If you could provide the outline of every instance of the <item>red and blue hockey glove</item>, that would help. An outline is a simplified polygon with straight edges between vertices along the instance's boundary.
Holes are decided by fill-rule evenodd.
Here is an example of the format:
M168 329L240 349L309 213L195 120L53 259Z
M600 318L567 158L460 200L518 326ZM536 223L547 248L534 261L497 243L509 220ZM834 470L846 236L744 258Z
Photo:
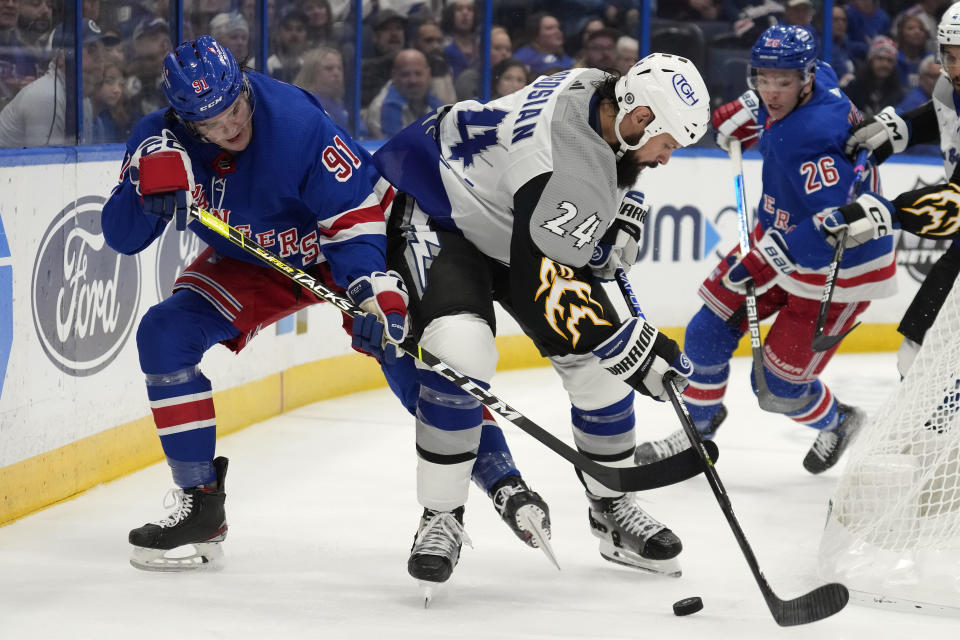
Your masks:
M406 338L408 330L407 312L408 296L403 280L396 271L374 272L369 275L358 278L349 286L347 293L352 302L363 309L367 313L354 317L352 347L388 364L393 364L405 354L396 346Z
M779 232L775 230L769 230L751 251L730 268L723 278L724 286L733 291L745 294L747 281L752 280L755 288L755 293L759 295L772 287L779 276L792 274L796 269L794 260L787 248L785 242Z
M628 271L638 260L643 229L649 206L644 204L644 193L630 190L625 193L618 211L613 221L595 248L589 263L595 277L601 280L614 280L618 267Z
M850 128L850 136L845 144L845 152L851 159L855 158L860 148L867 148L878 164L882 162L892 154L904 151L908 145L910 134L908 125L896 112L893 106L888 106L874 116L866 119Z
M711 120L713 126L716 130L716 144L725 151L729 151L729 145L732 139L740 140L742 149L746 150L756 142L760 131L760 126L758 122L759 99L755 91L749 90L735 100L720 106L714 111Z
M668 400L664 380L665 376L672 374L680 389L687 388L687 379L693 372L692 364L675 341L659 332L654 326L639 318L634 317L629 319L609 338L592 351L600 360L600 365L610 373L641 393L662 401Z
M131 159L131 180L137 185L137 189L142 199L144 211L168 221L176 216L176 229L181 230L186 228L187 210L193 203L192 195L194 187L194 181L191 161L185 149L169 130L164 129L159 136L151 136L141 143Z

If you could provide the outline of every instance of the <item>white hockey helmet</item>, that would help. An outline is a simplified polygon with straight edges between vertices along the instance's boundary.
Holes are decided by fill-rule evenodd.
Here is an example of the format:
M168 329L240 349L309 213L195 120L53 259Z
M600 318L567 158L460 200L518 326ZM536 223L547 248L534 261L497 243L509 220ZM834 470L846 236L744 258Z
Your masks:
M953 45L960 45L960 1L951 5L943 15L939 24L937 32L938 50L938 62L942 65L944 60L943 47ZM948 74L945 67L941 65L941 73L949 78Z
M615 93L619 109L615 122L615 133L621 146L619 156L626 151L640 148L651 138L662 133L670 133L682 147L696 143L708 129L710 116L709 103L710 99L706 86L699 72L693 63L682 57L661 53L651 53L637 62L616 84ZM623 139L620 129L623 118L638 106L647 106L655 117L646 127L644 133L636 145L630 145Z

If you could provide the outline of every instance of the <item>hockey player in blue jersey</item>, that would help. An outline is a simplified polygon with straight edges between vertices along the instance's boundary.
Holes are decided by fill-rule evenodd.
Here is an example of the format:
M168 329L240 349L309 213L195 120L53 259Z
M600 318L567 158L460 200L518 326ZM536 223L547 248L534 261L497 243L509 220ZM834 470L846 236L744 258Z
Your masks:
M837 348L819 354L810 349L832 248L818 229L824 215L847 201L855 177L844 147L851 122L860 120L859 113L837 86L836 77L828 65L817 62L815 45L807 30L792 26L773 26L760 35L751 52L750 90L737 100L717 108L713 116L719 146L725 148L734 137L747 147L755 142L763 158L762 189L757 225L752 232L753 249L743 257L735 247L699 287L704 304L686 327L685 350L695 367L684 396L701 435L710 439L726 416L723 400L729 375L729 360L746 328L745 283L751 279L756 288L759 318L777 315L762 348L764 377L775 411L819 432L802 465L811 473L819 473L834 465L865 417L859 409L840 403L818 377ZM850 328L872 299L891 295L895 290L894 242L890 236L850 249L844 254L826 324L826 334L837 335ZM682 431L663 439L638 446L637 462L653 461L688 446Z
M559 373L571 401L574 442L587 457L612 466L632 466L635 443L634 390L663 399L665 374L675 374L680 385L690 369L678 345L641 318L621 320L601 287L592 285L595 276L608 277L617 266L629 267L636 259L636 205L618 207L617 190L634 184L641 169L666 163L674 149L697 142L709 121L709 97L699 72L686 58L651 53L620 79L593 68L567 71L539 79L518 92L484 104L468 100L428 115L387 142L373 157L382 174L399 190L388 217L389 264L402 273L410 289L412 330L423 346L482 385L488 385L496 364L494 301L507 309ZM407 565L411 576L429 585L447 581L457 564L465 534L463 517L471 470L480 439L481 407L476 400L432 371L422 367L416 417L418 498L423 510ZM579 474L587 492L588 521L605 560L654 572L679 575L680 538L640 508L632 495L609 490L585 474Z
M163 88L172 108L146 115L131 134L119 181L102 211L102 228L108 244L120 253L137 254L159 237L172 217L181 225L188 207L195 202L246 233L290 263L319 275L327 285L345 292L369 314L359 317L353 344L387 362L398 357L394 344L406 337L406 291L399 276L385 269L386 240L383 207L394 194L389 189L381 200L372 189L379 177L369 155L328 119L319 104L304 91L253 72L243 72L231 54L208 35L180 44L163 62ZM227 528L224 506L227 458L214 458L216 427L211 384L198 368L203 354L219 342L237 353L265 326L319 300L195 221L189 227L210 246L177 278L172 295L146 311L137 331L138 350L154 421L178 491L176 509L165 519L130 531L133 566L149 570L182 570L218 561ZM168 554L169 550L192 544L193 555Z

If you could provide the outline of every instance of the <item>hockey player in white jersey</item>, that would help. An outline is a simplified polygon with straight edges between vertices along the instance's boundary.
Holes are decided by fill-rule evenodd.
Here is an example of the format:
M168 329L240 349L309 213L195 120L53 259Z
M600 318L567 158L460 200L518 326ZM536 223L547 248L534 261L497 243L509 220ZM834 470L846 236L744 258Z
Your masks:
M641 169L667 163L673 150L698 141L709 121L709 97L699 72L687 59L652 53L619 79L594 69L577 69L538 79L522 90L486 104L466 100L431 114L403 130L374 156L381 174L399 190L388 220L388 261L402 271L410 290L412 327L422 346L481 384L488 385L496 366L494 301L498 302L515 318L560 375L571 401L574 440L583 454L610 466L631 466L635 440L633 391L665 399L663 377L672 373L683 385L691 367L676 343L641 318L620 319L600 287L590 285L596 276L609 277L617 266L629 267L637 258L635 207L618 208L617 190L634 184ZM476 400L428 369L421 368L416 420L418 499L424 509L407 564L410 575L428 585L449 579L467 537L462 522L471 469L478 445L481 408ZM614 492L581 473L589 504L588 521L607 561L678 576L679 537L638 507L632 495Z
M942 74L935 85L931 100L912 110L899 115L891 106L852 129L846 148L849 154L855 153L857 148L868 147L877 162L881 163L893 153L899 153L916 144L939 143L944 166L945 183L902 194L895 200L898 209L909 208L930 210L931 203L939 202L947 216L941 216L942 222L953 219L957 190L956 186L960 180L960 60L960 2L948 7L939 24L937 37ZM898 368L901 375L905 375L917 353L925 335L937 316L960 270L960 241L955 240L948 249L934 264L904 315L897 330L905 337L898 354ZM884 215L866 217L864 207L843 210L833 221L844 223L844 212L850 223L856 223L868 233L881 233L893 210L892 206L881 211ZM925 223L917 228L904 224L904 230L916 232L925 227L927 237L949 237L948 233L939 232L931 225ZM942 191L947 195L938 199L935 194ZM856 241L852 232L850 242Z

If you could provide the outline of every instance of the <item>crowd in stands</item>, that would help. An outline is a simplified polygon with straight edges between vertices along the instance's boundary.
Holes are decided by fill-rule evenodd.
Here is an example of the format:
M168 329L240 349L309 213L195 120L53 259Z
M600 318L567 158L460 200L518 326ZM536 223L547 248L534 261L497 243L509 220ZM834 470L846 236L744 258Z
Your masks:
M361 53L360 122L352 123L353 93L347 86L354 76L356 18L352 0L266 0L269 32L267 60L258 61L261 8L257 0L184 0L184 38L210 32L245 65L312 92L336 122L361 137L390 136L440 104L482 96L481 0L366 0L363 4ZM741 58L764 28L780 21L808 28L823 53L824 38L830 37L829 61L848 95L866 115L890 105L907 110L928 100L939 71L936 55L936 24L950 0L835 0L831 34L824 36L820 0L654 0L651 30L654 49L687 55L703 68L716 103L731 99L746 88L745 73L729 74L731 56ZM511 93L537 76L575 67L593 67L624 72L639 58L640 0L493 0L494 27L490 35L491 99ZM171 0L82 0L82 44L83 144L123 142L142 115L165 106L160 73L162 59L174 47ZM0 147L40 146L71 143L76 141L74 41L61 33L68 18L64 0L0 0Z

